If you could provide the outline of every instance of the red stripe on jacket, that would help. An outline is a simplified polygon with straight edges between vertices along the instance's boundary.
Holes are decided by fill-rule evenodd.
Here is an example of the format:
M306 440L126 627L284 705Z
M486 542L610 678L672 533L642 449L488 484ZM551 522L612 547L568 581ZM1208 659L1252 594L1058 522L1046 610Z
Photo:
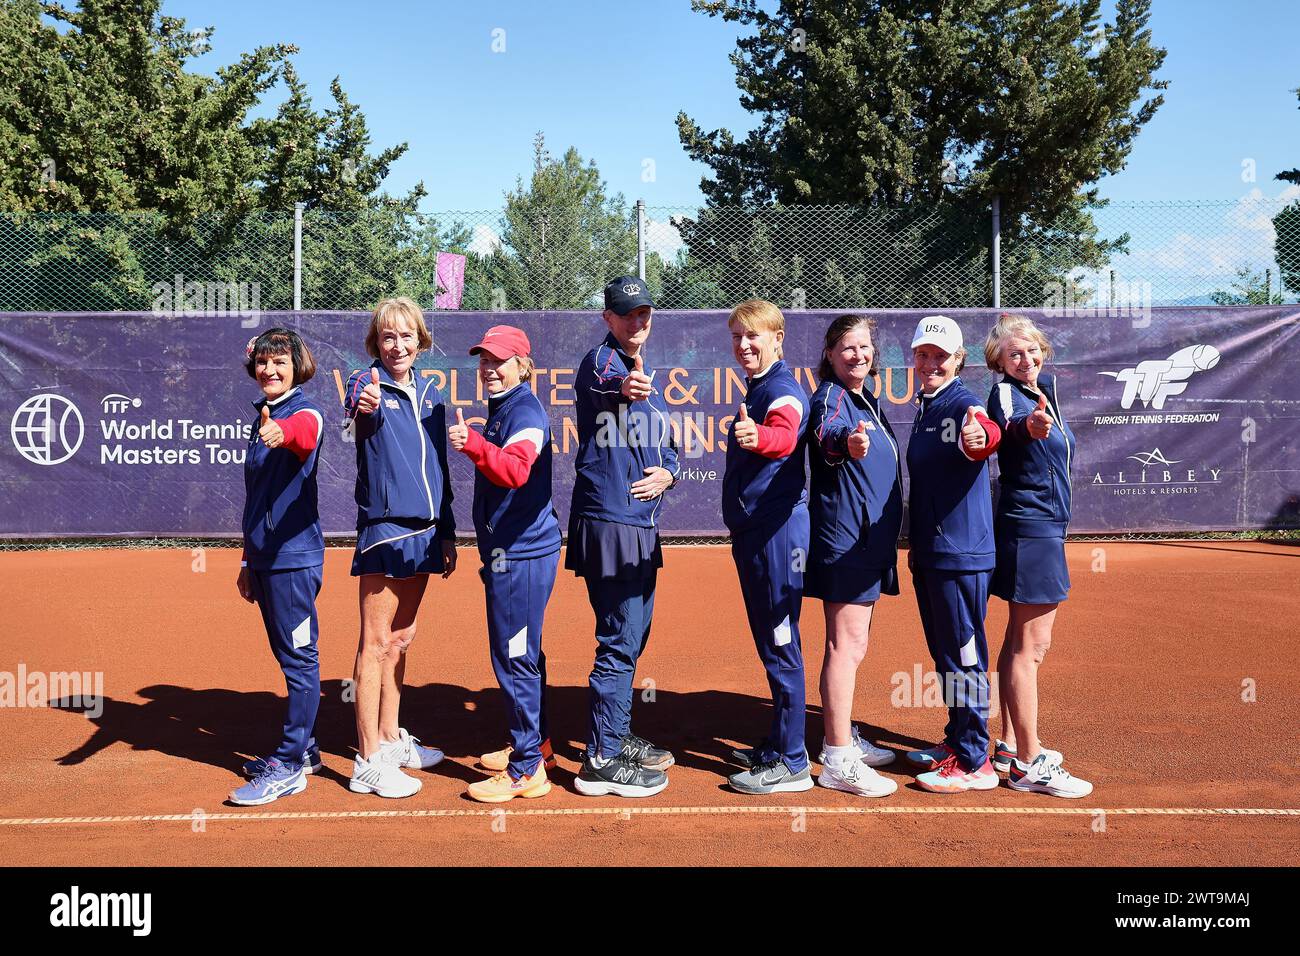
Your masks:
M480 433L471 428L463 451L487 479L499 487L518 489L527 482L533 463L538 459L539 454L532 441L524 439L514 442L502 448L486 441Z
M759 454L771 459L786 457L793 452L798 440L798 428L802 413L796 406L784 405L769 411L763 423L757 426L757 438L755 451Z

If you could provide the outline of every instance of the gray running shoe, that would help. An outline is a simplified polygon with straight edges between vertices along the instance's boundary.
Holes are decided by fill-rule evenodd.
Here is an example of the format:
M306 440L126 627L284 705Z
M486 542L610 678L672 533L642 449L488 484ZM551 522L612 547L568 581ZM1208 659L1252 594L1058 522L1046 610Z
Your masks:
M780 792L790 792L807 791L815 785L807 765L799 774L792 773L782 760L777 759L766 763L762 763L730 776L729 783L736 790L742 793L761 795Z

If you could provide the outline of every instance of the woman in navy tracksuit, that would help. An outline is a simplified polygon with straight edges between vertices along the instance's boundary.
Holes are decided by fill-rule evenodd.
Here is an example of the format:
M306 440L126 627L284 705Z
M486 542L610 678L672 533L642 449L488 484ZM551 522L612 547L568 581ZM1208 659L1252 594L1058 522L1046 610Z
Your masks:
M633 676L651 629L657 569L662 565L658 525L663 493L674 484L680 467L665 402L643 352L652 324L653 303L641 279L624 275L606 285L604 319L610 331L602 343L584 357L575 376L576 413L579 436L565 567L584 579L595 616L597 649L590 681L591 722L586 757L574 785L581 794L639 797L655 794L665 789L674 756L632 733L630 724Z
M546 764L554 765L545 718L545 658L541 645L545 610L558 572L561 535L551 496L552 454L549 418L528 384L533 369L528 338L521 329L496 325L469 352L479 356L479 376L488 393L488 415L482 434L467 427L458 408L458 422L447 431L452 449L465 453L476 466L473 514L485 588L491 662L507 701L512 745L504 751L483 755L483 765L500 772L490 779L470 784L467 792L474 799L493 804L517 797L536 798L550 793Z
M455 531L446 449L446 409L441 393L430 378L420 381L412 368L418 353L433 343L421 312L411 299L405 297L382 300L374 310L366 336L366 350L375 360L368 369L351 374L343 399L356 449L357 542L351 573L359 578L361 631L355 668L358 749L349 786L352 791L390 797L408 797L419 790L422 782L403 773L402 768L429 768L442 759L442 751L422 745L399 725L399 705L408 648L416 633L416 616L430 573L450 576L456 566Z
M989 368L1004 375L990 393L989 410L1004 434L998 452L1000 493L995 516L997 563L990 591L1009 603L1009 620L998 664L1003 731L1007 739L995 742L994 768L1008 771L1008 785L1014 789L1076 799L1092 792L1092 785L1063 770L1061 753L1040 748L1037 731L1037 671L1049 647L1058 604L1067 598L1070 584L1064 548L1071 503L1071 469L1075 438L1061 411L1056 379L1041 368L1052 353L1047 337L1027 318L1003 314L986 339L985 356Z
M820 385L812 397L808 433L810 470L811 545L804 592L825 602L826 647L820 685L825 732L818 784L867 797L887 796L897 790L897 783L876 773L873 768L893 762L896 753L866 741L851 722L856 672L866 654L875 601L883 594L898 595L897 545L902 519L901 464L894 434L866 380L877 373L876 322L866 316L848 314L837 317L827 329L819 372Z
M229 795L232 803L258 806L306 789L306 775L320 768L320 753L313 735L320 697L316 598L322 583L324 544L318 516L317 467L323 432L323 415L300 389L316 373L312 354L297 333L277 326L251 339L246 351L246 370L262 388L263 398L253 403L259 414L244 461L246 498L242 521L244 545L237 590L244 599L258 604L273 652L285 676L289 700L280 744L271 757L251 759L242 769L253 780Z
M773 718L768 734L756 749L735 753L747 767L729 778L731 786L742 793L759 794L808 790L813 786L805 744L805 684L799 622L809 541L809 519L805 481L803 438L808 418L807 395L781 357L785 319L777 306L764 300L747 300L733 308L728 325L737 362L747 374L747 393L732 426L727 446L721 515L728 529L749 625L773 695Z
M967 357L959 325L945 316L930 316L919 321L912 343L915 369L919 382L918 407L906 453L909 473L909 557L921 620L932 659L943 682L949 716L942 743L907 755L913 766L931 770L916 777L918 784L929 791L946 793L997 788L998 778L988 758L988 709L987 646L984 628L989 582L995 561L991 495L987 459L996 450L1002 434L973 393L957 377Z

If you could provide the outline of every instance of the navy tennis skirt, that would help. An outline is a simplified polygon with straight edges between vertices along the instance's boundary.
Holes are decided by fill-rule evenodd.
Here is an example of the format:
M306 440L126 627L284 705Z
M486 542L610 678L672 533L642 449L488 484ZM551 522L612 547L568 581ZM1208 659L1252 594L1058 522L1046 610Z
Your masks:
M996 566L990 586L990 594L1005 600L1030 605L1058 603L1067 600L1070 581L1065 555L1065 537L1027 537L999 533L997 537Z
M875 602L882 594L896 595L900 593L896 564L879 569L846 566L838 563L809 563L804 576L804 595L832 603L865 604Z
M657 528L647 528L571 515L564 568L583 578L634 580L652 576L663 563L659 534Z
M409 578L418 574L442 573L444 566L441 543L436 526L423 521L415 522L380 521L365 526L358 531L358 538L350 575L378 574L397 579Z

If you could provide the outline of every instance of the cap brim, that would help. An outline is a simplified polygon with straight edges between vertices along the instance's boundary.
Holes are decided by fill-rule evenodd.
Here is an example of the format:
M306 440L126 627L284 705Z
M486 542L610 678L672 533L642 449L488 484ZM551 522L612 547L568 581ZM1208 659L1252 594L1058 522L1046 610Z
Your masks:
M619 308L610 307L610 311L614 311L618 315L624 316L637 309L643 306L648 306L655 309L653 301L647 297L635 300L635 301L620 312Z
M499 360L504 361L520 353L517 352L507 347L480 343L469 350L469 355L475 355L481 352L486 352Z

